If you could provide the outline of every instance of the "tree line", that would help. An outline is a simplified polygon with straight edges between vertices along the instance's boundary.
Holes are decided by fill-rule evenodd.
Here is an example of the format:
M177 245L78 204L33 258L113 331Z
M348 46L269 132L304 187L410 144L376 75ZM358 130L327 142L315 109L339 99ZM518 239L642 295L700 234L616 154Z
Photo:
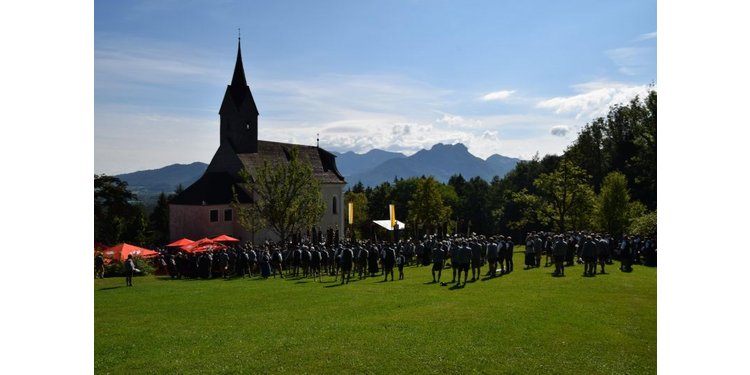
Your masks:
M404 235L417 238L429 234L508 234L519 240L529 231L545 231L594 230L618 237L626 233L652 237L656 235L656 136L657 94L653 89L644 98L636 97L628 103L612 106L606 116L597 118L585 125L563 155L535 155L531 160L519 161L515 168L501 178L496 176L490 182L478 177L466 179L458 173L443 184L430 176L395 180L367 188L359 181L345 192L345 203L354 202L354 222L352 227L359 238L370 238L373 234L372 220L389 219L388 204L396 205L396 218L407 224ZM318 221L323 211L319 184L314 181L310 167L297 161L297 153L291 149L289 166L262 165L254 181L244 172L242 176L246 187L257 198L249 208L238 209L238 218L251 232L268 225L284 238ZM141 246L161 246L169 241L169 202L183 190L181 186L172 194L162 193L151 213L127 187L127 183L113 176L94 175L95 242L107 245L126 242Z
M354 202L355 220L353 227L360 238L369 238L372 234L371 220L389 219L388 204L396 205L396 218L407 224L406 234L420 237L426 234L448 235L455 234L486 234L505 233L521 239L528 231L597 231L619 236L626 234L656 236L656 139L657 93L652 89L644 98L636 97L628 103L612 106L607 115L595 119L583 127L574 141L562 155L546 155L519 162L513 170L501 178L496 176L490 182L478 177L466 179L458 173L443 184L428 176L392 180L373 187L365 187L360 181L346 191L345 202Z

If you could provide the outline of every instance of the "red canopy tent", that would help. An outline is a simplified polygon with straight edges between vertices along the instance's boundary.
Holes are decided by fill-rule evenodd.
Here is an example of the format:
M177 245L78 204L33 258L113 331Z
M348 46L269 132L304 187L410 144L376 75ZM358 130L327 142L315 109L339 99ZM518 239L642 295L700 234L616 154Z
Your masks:
M222 235L212 238L213 241L222 242L240 242L240 240L239 239L222 234Z
M195 241L185 238L183 238L166 245L168 247L180 247L191 244Z
M226 248L226 246L220 243L208 238L203 238L185 246L181 246L180 249L187 252L193 253L200 252L204 252L210 250L215 250L219 249Z
M127 259L127 256L131 254L135 256L138 255L142 257L149 257L158 255L158 252L125 243L122 243L109 248L108 248L103 251L103 256L116 260L123 260Z

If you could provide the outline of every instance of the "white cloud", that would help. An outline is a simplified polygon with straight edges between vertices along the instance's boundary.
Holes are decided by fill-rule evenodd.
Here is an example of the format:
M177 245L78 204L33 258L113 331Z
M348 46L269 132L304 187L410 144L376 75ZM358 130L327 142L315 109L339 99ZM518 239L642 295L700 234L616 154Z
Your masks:
M507 99L513 94L515 93L515 90L500 90L502 91L497 91L489 93L480 97L480 100L485 101L501 101Z
M552 109L556 114L575 113L575 119L590 119L606 115L610 107L616 104L623 104L628 102L638 94L642 99L650 89L648 85L629 85L620 83L602 82L593 82L585 83L573 86L574 90L582 93L570 96L556 97L538 102L536 108Z
M639 35L634 41L634 42L638 42L652 39L656 39L657 35L657 33L655 30L654 32L646 33Z

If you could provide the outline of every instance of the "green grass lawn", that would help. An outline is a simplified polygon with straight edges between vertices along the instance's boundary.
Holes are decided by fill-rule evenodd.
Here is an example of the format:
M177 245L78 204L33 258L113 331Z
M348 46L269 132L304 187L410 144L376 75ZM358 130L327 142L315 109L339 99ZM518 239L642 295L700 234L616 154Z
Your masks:
M497 278L470 282L463 289L431 283L430 267L406 267L404 281L382 282L382 277L354 280L341 286L328 276L320 283L307 279L174 280L151 276L134 278L134 287L126 289L124 278L95 279L95 372L116 374L303 373L380 373L401 374L416 373L641 374L657 373L657 269L635 265L632 274L618 271L619 262L607 266L608 274L582 278L583 265L566 268L565 278L551 277L554 267L523 270L523 253L515 253L515 272ZM442 281L451 281L452 270L444 270Z

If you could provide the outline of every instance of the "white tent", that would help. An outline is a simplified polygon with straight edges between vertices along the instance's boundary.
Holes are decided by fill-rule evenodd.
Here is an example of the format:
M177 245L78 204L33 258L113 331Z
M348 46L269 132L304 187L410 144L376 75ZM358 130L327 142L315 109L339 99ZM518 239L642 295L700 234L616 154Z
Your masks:
M375 220L372 222L390 231L394 229L391 225L391 221L389 220ZM399 230L403 230L406 227L404 223L397 220L396 221Z

